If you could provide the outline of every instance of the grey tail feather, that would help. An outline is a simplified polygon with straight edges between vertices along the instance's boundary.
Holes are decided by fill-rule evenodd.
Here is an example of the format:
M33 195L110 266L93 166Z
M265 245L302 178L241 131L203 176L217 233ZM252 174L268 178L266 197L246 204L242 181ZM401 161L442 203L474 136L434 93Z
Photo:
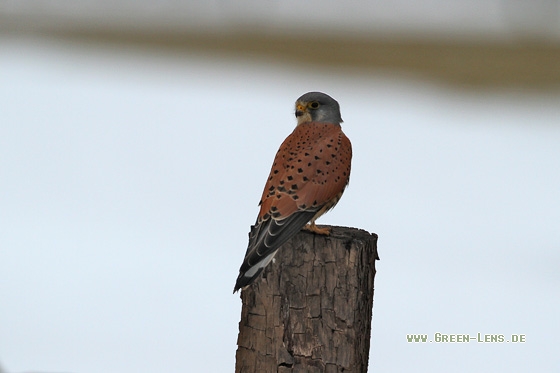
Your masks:
M249 285L255 280L268 265L271 262L278 250L275 250L259 261L245 270L240 272L234 288L234 293L239 289Z
M316 213L321 207L312 210L300 211L283 220L278 221L271 219L261 224L256 224L252 226L249 236L249 243L245 258L240 268L240 272L234 288L234 293L240 289L251 284L261 273L268 264L279 248L283 244L300 231L300 230ZM255 260L254 264L250 263Z
M243 288L249 285L260 275L264 268L264 267L260 269L251 277L246 276L242 273L240 273L238 277L234 288L233 293L235 293L242 288Z

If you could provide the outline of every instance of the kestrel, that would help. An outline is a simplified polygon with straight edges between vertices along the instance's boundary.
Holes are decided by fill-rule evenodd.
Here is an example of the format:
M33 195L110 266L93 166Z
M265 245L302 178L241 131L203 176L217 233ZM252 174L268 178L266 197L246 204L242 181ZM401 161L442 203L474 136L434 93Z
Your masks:
M342 120L338 102L331 97L321 92L309 92L297 99L295 106L297 125L293 132L284 140L276 155L259 204L260 210L255 224L250 228L248 248L234 288L234 292L251 284L272 259L280 247L303 228L317 234L328 235L331 231L327 228L320 228L315 225L315 220L335 206L341 197L349 181L352 154L351 143L341 129Z

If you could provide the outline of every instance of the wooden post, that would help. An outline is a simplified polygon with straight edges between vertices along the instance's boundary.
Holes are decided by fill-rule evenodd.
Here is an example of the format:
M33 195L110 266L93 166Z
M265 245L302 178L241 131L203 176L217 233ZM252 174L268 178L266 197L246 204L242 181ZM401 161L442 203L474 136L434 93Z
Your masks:
M241 292L242 308L236 355L236 373L263 373L330 372L361 373L367 372L369 352L374 285L375 261L378 257L377 250L377 235L353 228L333 227L329 237L302 231L281 247L275 258L264 271L262 277Z

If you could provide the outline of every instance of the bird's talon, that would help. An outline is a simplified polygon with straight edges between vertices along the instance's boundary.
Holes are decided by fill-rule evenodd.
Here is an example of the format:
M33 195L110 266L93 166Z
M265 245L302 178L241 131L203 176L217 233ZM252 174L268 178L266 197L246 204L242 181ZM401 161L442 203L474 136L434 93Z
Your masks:
M330 235L331 231L332 230L328 227L320 228L318 227L314 224L307 224L303 229L316 234L322 235L326 235L326 236Z

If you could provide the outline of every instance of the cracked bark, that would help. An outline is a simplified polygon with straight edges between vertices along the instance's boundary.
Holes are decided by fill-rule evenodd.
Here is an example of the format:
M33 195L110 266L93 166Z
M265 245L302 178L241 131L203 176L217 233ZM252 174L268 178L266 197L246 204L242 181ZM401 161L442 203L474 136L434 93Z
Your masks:
M273 262L265 269L262 276L241 292L242 308L236 355L236 373L261 373L330 372L360 373L367 372L369 353L375 270L375 261L378 257L377 250L377 235L353 228L333 227L332 234L327 237L302 231L281 247Z

